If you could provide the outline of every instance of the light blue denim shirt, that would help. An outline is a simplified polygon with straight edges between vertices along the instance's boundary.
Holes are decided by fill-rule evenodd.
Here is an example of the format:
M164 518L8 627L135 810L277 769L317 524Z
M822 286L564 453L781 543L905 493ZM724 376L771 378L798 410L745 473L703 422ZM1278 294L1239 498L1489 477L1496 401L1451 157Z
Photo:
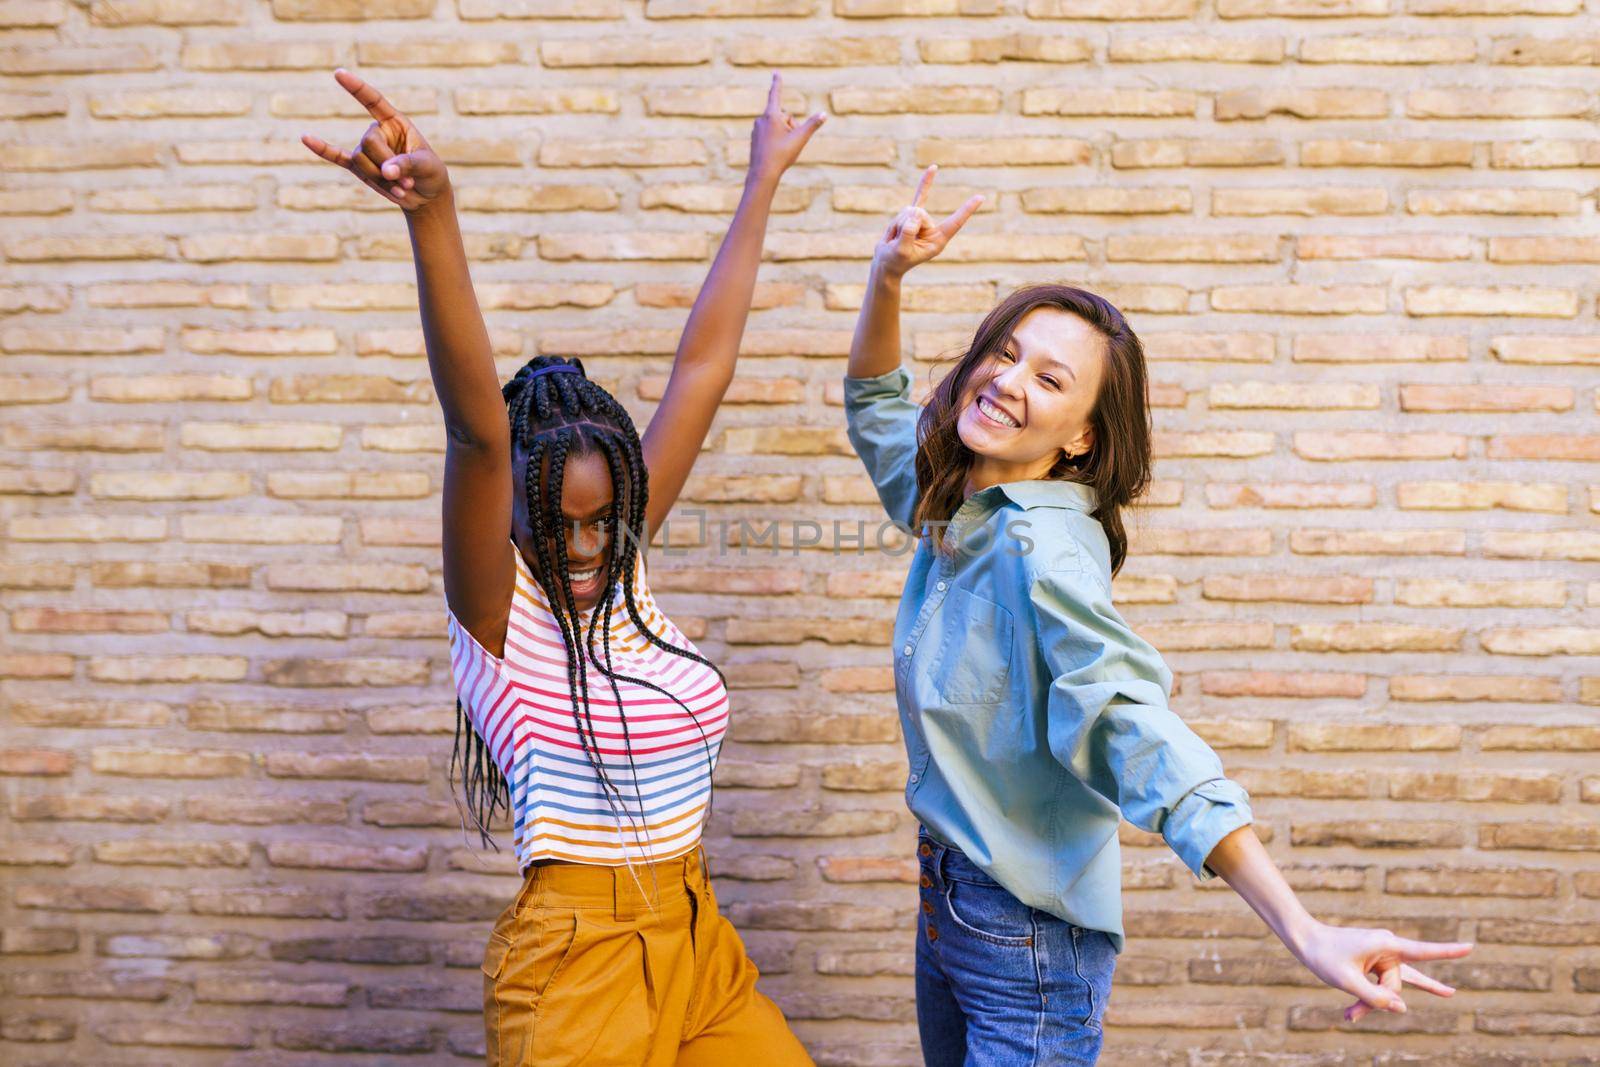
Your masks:
M1085 928L1108 932L1120 953L1123 946L1118 816L1161 836L1201 880L1215 876L1203 862L1222 837L1253 821L1246 792L1225 776L1218 757L1168 706L1172 676L1157 650L1131 630L1112 604L1108 541L1095 517L1093 488L1061 481L1031 480L994 485L968 497L952 518L949 537L960 546L950 555L935 554L924 537L915 550L894 627L894 678L909 766L906 797L909 808L935 838L957 848L1023 902ZM911 377L903 367L878 377L844 379L848 433L891 519L909 526L917 495L915 468L917 405L910 400Z

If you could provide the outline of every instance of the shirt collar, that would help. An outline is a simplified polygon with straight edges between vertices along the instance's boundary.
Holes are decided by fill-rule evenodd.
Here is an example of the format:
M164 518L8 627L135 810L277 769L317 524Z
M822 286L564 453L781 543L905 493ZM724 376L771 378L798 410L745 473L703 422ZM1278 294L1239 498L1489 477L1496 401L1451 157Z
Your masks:
M1097 493L1092 487L1081 483L1059 479L1031 479L997 484L981 491L985 493L999 492L1024 509L1043 507L1053 507L1092 513L1097 505Z

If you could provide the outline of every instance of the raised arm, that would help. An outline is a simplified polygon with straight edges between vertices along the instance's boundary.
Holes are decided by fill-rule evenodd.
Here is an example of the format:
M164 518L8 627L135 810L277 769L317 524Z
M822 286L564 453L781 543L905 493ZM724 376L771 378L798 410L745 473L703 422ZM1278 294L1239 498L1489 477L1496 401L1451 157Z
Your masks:
M334 78L366 108L373 120L355 150L345 152L310 134L301 138L311 151L348 171L405 212L414 253L422 325L433 386L443 413L447 434L443 497L443 574L446 599L452 611L478 638L503 628L515 577L510 540L512 497L509 425L487 333L473 289L446 168L413 124L374 87L341 68Z
M665 393L640 442L649 475L649 496L646 509L647 539L661 526L680 493L701 450L717 410L731 382L750 307L772 200L780 179L826 116L820 111L798 125L781 107L781 77L774 73L765 110L755 121L743 196L685 324Z
M907 271L939 254L950 240L984 201L981 195L972 196L962 207L940 223L935 223L923 207L938 167L932 164L924 171L910 204L891 221L875 249L864 298L852 342L846 376L860 378L882 376L900 366L902 356L899 323L901 280Z

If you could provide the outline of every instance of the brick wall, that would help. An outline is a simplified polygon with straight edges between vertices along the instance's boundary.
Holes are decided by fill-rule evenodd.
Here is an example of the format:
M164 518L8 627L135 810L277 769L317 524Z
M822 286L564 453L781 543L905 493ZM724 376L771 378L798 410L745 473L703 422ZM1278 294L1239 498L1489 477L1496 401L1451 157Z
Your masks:
M943 165L935 211L982 190L990 202L940 261L913 274L906 334L922 377L1011 286L1049 278L1087 283L1126 309L1151 352L1159 463L1117 596L1176 672L1175 703L1253 794L1268 845L1317 914L1481 945L1467 963L1439 968L1463 993L1352 1028L1227 889L1198 888L1158 841L1126 834L1129 944L1108 1018L1108 1064L1326 1066L1589 1064L1600 1039L1600 673L1596 288L1594 82L1600 35L1591 0L832 0L0 0L0 436L0 696L0 1060L14 1064L457 1061L478 1055L482 939L517 883L507 857L470 849L444 779L454 717L439 587L440 426L423 359L401 216L298 144L302 130L351 144L365 123L328 74L339 63L365 73L413 115L449 162L502 371L540 352L579 353L643 421L661 392L679 326L737 196L749 128L771 65L786 71L790 106L834 115L779 195L741 373L684 500L717 516L877 521L873 497L844 439L838 385L873 238L927 162ZM663 604L730 676L737 706L710 840L725 901L795 1026L825 1065L913 1064L911 843L886 646L904 557L718 552L688 536L654 571Z

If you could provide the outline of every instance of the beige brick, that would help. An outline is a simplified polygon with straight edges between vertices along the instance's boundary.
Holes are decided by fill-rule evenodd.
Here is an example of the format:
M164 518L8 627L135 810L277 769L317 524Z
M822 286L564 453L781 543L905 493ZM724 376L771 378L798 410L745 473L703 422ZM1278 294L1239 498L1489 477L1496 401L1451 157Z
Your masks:
M343 21L373 19L407 19L426 18L433 14L437 0L272 0L272 12L275 19L286 21Z
M595 113L615 114L621 105L615 90L596 88L549 89L525 87L458 89L454 91L454 104L458 113L464 115Z
M1385 310L1388 295L1383 287L1351 285L1335 286L1292 285L1218 286L1211 291L1210 300L1212 308L1219 311L1261 312L1287 314L1380 314Z
M1566 486L1558 483L1482 482L1464 483L1441 481L1400 483L1396 488L1396 502L1402 509L1436 510L1478 510L1498 508L1507 510L1564 513L1568 510Z
M1406 313L1415 316L1451 315L1474 316L1573 317L1579 312L1579 296L1574 290L1531 286L1503 286L1481 287L1438 285L1406 287L1403 292Z
M302 41L275 41L268 43L254 43L231 41L185 43L180 52L180 61L183 67L193 70L215 71L248 70L318 70L336 66L340 52L334 44Z
M830 110L835 114L899 115L904 114L980 114L997 112L1002 98L998 90L985 86L918 86L901 88L842 88L832 90L829 97Z
M1567 411L1573 408L1573 393L1570 387L1557 386L1471 385L1435 385L1418 383L1401 385L1399 393L1400 408L1404 411L1435 412L1465 411L1471 412Z
M1405 113L1409 118L1436 119L1510 118L1517 119L1579 117L1589 110L1588 96L1583 90L1552 88L1502 88L1491 90L1452 87L1434 89L1414 90L1405 97Z
M600 140L568 141L553 139L546 140L538 149L538 162L541 167L666 166L702 165L707 159L704 143L693 139L651 138L632 140Z
M92 496L109 499L170 500L225 499L246 495L252 491L251 479L248 473L236 471L101 471L91 474L89 488Z
M1499 16L1523 14L1542 15L1571 15L1581 10L1581 0L1406 0L1406 9L1410 14L1438 16Z
M1464 260L1473 258L1476 242L1469 236L1405 235L1371 236L1304 235L1296 238L1296 252L1301 260L1330 259L1339 260L1404 259L1435 260Z
M539 58L544 66L554 68L668 66L691 66L709 63L714 50L710 40L660 40L649 37L613 38L547 40L539 43Z
M161 166L163 145L153 142L106 141L55 141L43 144L7 143L0 145L0 171L57 171L87 169L117 169Z
M1281 164L1285 158L1282 145L1274 139L1202 139L1154 138L1138 140L1118 140L1113 142L1111 160L1114 167L1121 169L1188 167L1248 167Z
M182 447L211 451L288 451L337 450L343 438L343 428L332 424L283 422L261 423L227 422L183 422L180 427L180 443Z
M96 236L80 235L40 236L9 238L4 240L3 246L6 257L12 260L26 262L163 259L167 257L167 240L163 237L152 235L102 235Z
M98 376L91 379L89 393L91 399L107 402L145 403L196 400L229 401L249 400L253 395L253 387L249 379L222 375L142 375L138 376Z
M1196 115L1199 97L1192 92L1137 89L1066 89L1038 88L1022 90L1021 110L1023 115L1057 115L1091 117L1184 117Z
M1515 37L1495 39L1491 61L1497 64L1551 66L1589 66L1600 62L1600 39L1576 37Z
M1033 213L1096 214L1123 215L1188 213L1193 210L1190 190L1180 187L1050 187L1023 190L1021 197L1024 210Z
M1473 38L1464 35L1414 36L1363 35L1306 37L1300 44L1297 57L1301 63L1335 63L1396 65L1470 63L1477 58L1477 45Z
M40 28L58 26L66 21L68 13L67 4L62 0L5 0L0 5L0 26L11 28Z
M1412 334L1390 335L1364 334L1299 334L1293 338L1293 359L1297 362L1446 362L1465 361L1468 357L1466 338L1446 335Z
M1290 647L1302 651L1342 652L1363 651L1398 651L1447 652L1459 649L1464 631L1458 628L1452 628L1376 622L1362 623L1308 624L1290 627Z
M360 64L370 67L457 67L488 66L516 63L521 58L517 42L506 41L462 39L458 40L429 40L405 42L364 41L357 44L357 59Z
M923 63L934 64L997 63L1011 61L1050 63L1080 63L1089 61L1093 55L1093 46L1088 39L1077 37L1013 34L997 37L953 36L919 39L917 43L918 54Z
M1388 141L1327 138L1306 140L1300 144L1299 159L1302 166L1340 166L1423 167L1472 166L1474 158L1473 142L1454 140L1412 140Z
M1284 115L1304 119L1382 118L1389 114L1389 96L1381 90L1349 88L1323 89L1247 89L1226 91L1218 94L1214 103L1214 116L1219 121L1263 119L1273 115Z
M1579 195L1573 190L1485 188L1481 189L1450 189L1412 190L1407 194L1406 207L1408 213L1422 215L1523 215L1546 216L1575 215L1579 209Z
M1303 216L1384 214L1389 208L1388 192L1381 187L1328 187L1320 188L1241 188L1212 190L1211 211L1215 216L1232 216L1299 215Z
M230 261L328 261L338 258L339 242L336 236L329 234L287 234L265 233L250 234L213 233L188 235L179 238L179 254L186 260L203 263Z
M1158 262L1251 263L1276 263L1282 258L1281 241L1275 235L1238 235L1182 236L1156 235L1111 235L1106 238L1106 258L1113 261Z
M1399 701L1473 701L1550 702L1562 700L1558 679L1540 677L1465 675L1441 676L1396 676L1390 680L1389 693L1391 699Z
M767 17L803 17L815 14L818 10L817 0L646 0L645 13L647 18L744 18Z
M1180 35L1163 33L1159 35L1113 37L1107 46L1107 57L1113 62L1188 62L1272 64L1281 62L1285 55L1284 39L1277 37L1250 38L1196 34Z

